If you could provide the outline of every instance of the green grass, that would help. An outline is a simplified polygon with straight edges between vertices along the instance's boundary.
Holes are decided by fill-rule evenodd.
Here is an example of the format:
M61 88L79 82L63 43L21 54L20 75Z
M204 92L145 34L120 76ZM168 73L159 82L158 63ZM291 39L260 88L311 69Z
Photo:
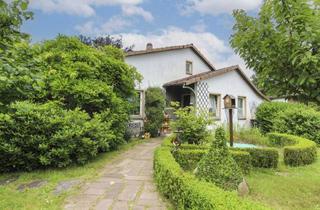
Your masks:
M301 210L307 209L320 210L320 149L318 149L318 160L314 164L301 167L286 167L281 161L279 168L275 170L265 169L254 169L249 176L246 177L251 191L249 197L255 200L263 203L275 209L280 210L294 209Z
M0 210L12 210L16 209L23 210L36 210L46 209L51 210L58 209L62 209L62 204L67 196L77 192L78 186L71 190L60 195L54 195L53 192L55 188L60 181L64 181L77 179L82 182L93 179L99 176L100 172L104 165L121 153L144 141L145 140L134 140L127 144L122 146L119 150L99 155L97 158L85 165L69 167L64 169L58 169L42 170L30 172L26 172L6 174L0 174L0 180L13 176L18 175L19 179L12 183L5 186L0 186ZM20 184L29 183L37 180L47 180L48 182L45 186L35 189L29 189L20 193L17 188Z

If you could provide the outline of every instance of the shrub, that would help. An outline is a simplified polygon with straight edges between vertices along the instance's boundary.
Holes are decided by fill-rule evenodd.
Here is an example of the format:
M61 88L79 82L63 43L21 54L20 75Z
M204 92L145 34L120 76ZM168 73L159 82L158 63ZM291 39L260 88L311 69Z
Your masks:
M264 168L277 168L279 158L279 154L277 149L273 148L232 148L233 151L244 151L250 153L251 163L253 167Z
M91 119L88 114L78 109L68 111L63 109L57 104L52 102L44 104L36 104L29 102L18 102L11 105L8 113L4 114L0 113L0 171L30 170L38 168L57 167L64 167L74 163L82 164L96 156L98 152L110 150L109 143L115 139L115 137L109 128L110 124L102 122L98 116Z
M209 134L208 129L207 131L207 126L209 122L203 115L197 114L195 109L192 107L186 107L184 108L180 108L175 111L175 116L176 114L177 118L172 124L172 126L176 131L180 131L179 135L179 139L184 143L195 144L199 144L206 139Z
M243 174L249 174L251 170L252 166L251 159L251 157L249 153L244 151L234 151L230 150L230 153L232 157L240 168Z
M274 145L280 146L284 146L284 161L286 165L295 166L305 165L313 163L316 160L317 156L317 146L314 142L304 138L296 136L285 134L273 133L269 133L271 134L268 134L271 141Z
M176 151L173 151L172 153L175 159L184 170L189 171L194 170L197 166L197 165L203 156L209 152L207 150L199 149L180 149Z
M215 139L212 143L212 145L208 153L202 158L198 164L198 167L196 172L196 176L202 179L213 183L221 188L230 190L232 189L236 189L242 180L242 174L240 169L229 153L226 143L225 133L223 128L217 128L215 134Z
M162 89L157 87L151 87L146 90L145 103L145 107L146 119L147 119L144 125L145 127L145 131L150 133L153 137L157 136L164 120L164 115L165 99L165 95Z
M198 180L192 175L184 172L171 154L169 147L159 147L155 152L154 164L155 172L155 181L160 192L166 197L171 200L178 209L217 209L221 210L240 209L253 209L257 210L262 209L267 209L267 208L259 204L244 198L245 199L240 198L233 192L225 191L211 183Z
M175 159L184 170L189 171L194 170L199 162L207 152L209 151L202 148L198 149L180 149L176 151L173 151L172 153ZM249 174L249 173L251 169L251 161L250 154L246 152L240 151L230 151L230 153L232 157L240 168L244 174Z
M264 134L267 133L271 132L273 128L274 119L276 119L279 113L285 110L289 107L291 106L291 104L282 102L265 102L261 104L260 104L257 109L256 112L256 117L257 125L259 128Z
M311 140L320 145L320 112L310 108L309 109L303 108L296 108L291 108L286 110L279 114L279 116L274 120L273 131L281 133L286 133L301 136Z

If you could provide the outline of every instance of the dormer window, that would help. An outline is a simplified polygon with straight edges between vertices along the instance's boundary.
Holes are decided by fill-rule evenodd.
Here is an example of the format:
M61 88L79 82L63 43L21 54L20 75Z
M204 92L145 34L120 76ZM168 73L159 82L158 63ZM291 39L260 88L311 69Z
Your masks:
M186 61L186 74L192 75L193 73L193 66L192 61Z

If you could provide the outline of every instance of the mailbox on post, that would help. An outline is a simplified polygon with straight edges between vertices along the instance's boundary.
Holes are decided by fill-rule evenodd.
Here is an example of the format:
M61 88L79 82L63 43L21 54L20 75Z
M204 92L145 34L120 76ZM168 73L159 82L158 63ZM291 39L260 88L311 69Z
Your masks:
M224 103L224 108L229 110L229 123L230 139L230 147L233 147L233 140L234 142L233 135L233 109L236 109L236 100L234 96L231 95L227 95L223 97Z
M225 109L235 109L236 107L236 100L234 96L230 95L226 95L226 97L225 95L223 99L224 101L224 105Z

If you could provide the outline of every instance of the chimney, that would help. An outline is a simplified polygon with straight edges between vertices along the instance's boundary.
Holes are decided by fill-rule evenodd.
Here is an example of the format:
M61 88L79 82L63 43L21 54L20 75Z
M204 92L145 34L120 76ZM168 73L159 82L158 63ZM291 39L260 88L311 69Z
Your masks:
M146 48L147 52L148 50L152 50L153 48L153 47L152 43L147 43Z

